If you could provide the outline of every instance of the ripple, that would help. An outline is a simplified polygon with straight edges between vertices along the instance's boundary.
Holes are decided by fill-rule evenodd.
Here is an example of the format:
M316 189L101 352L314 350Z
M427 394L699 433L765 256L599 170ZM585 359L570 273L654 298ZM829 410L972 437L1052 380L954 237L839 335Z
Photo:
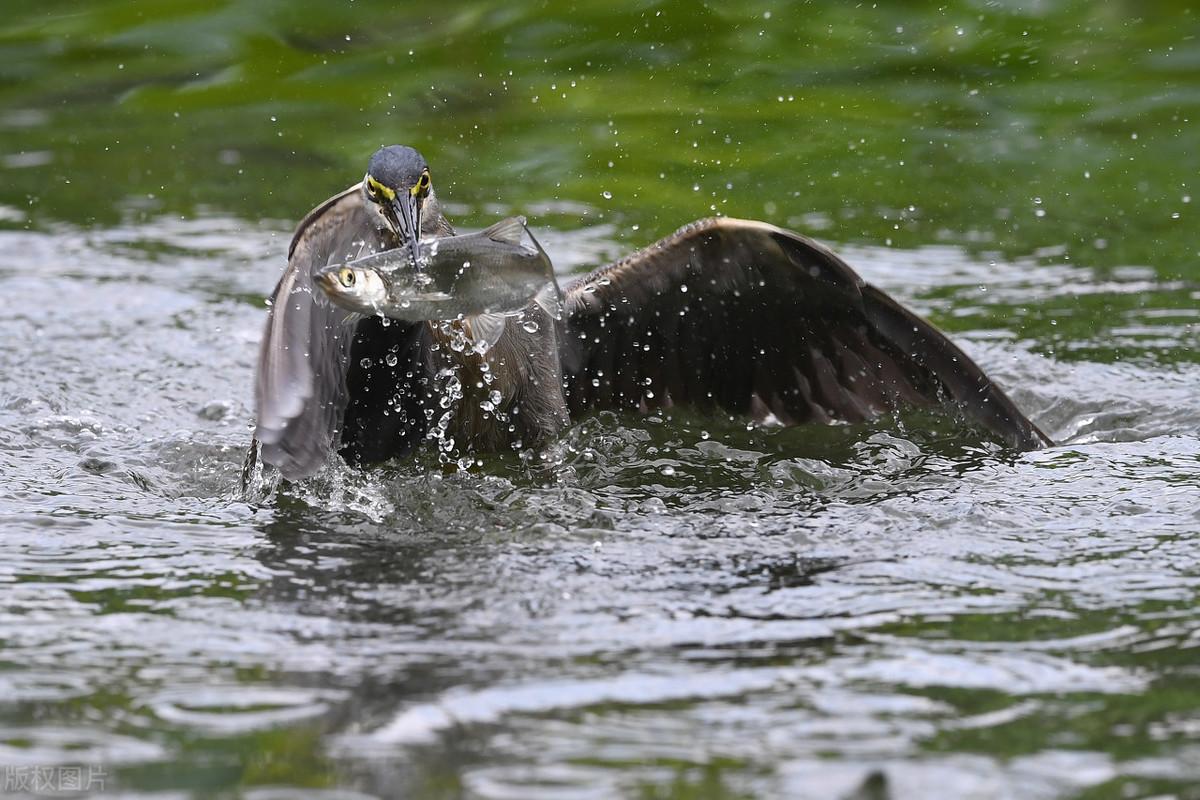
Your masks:
M211 735L227 735L280 727L325 715L334 703L345 697L341 692L236 685L217 686L201 685L189 687L176 687L158 694L147 700L150 711L163 722Z
M385 726L363 737L353 737L345 740L350 747L420 743L427 741L456 726L499 722L505 715L540 713L611 703L645 705L684 699L721 697L762 690L795 682L796 676L791 670L765 670L704 671L677 675L627 674L611 680L596 681L540 682L535 684L502 686L470 692L452 692L435 703L419 705L404 711Z
M1193 548L1200 498L1200 374L1188 360L1191 290L1138 267L1110 272L1033 260L993 266L954 249L849 251L874 280L960 328L964 345L1064 445L1027 455L1003 451L951 419L920 414L837 428L774 429L683 413L645 418L598 413L563 436L563 464L538 474L502 456L469 473L443 474L433 458L359 470L336 464L312 481L276 488L251 504L237 494L261 310L255 301L278 275L279 224L153 218L143 227L14 234L0 261L0 283L10 301L0 327L13 346L0 352L0 466L8 490L0 500L0 638L3 642L0 762L207 765L254 778L236 791L253 796L357 797L353 792L288 785L284 773L387 795L446 779L477 797L612 797L678 786L680 794L920 796L930 784L954 793L1054 797L1141 775L1182 782L1199 775L1188 749L1199 707L1179 670L1200 636ZM1110 303L1146 296L1146 305L1121 312L1109 331L1060 340L1037 320L1067 303L1074 286ZM570 266L621 246L606 227L556 235ZM36 303L51 290L73 326L46 326ZM1108 362L1085 347L1110 341L1131 357ZM1115 739L1147 752L1121 762L1107 751ZM129 792L168 785L130 770ZM1145 715L1144 731L1121 726Z
M384 795L377 795L343 789L310 789L294 786L283 786L279 787L263 787L250 789L244 792L243 796L249 800L377 800Z
M50 701L59 702L84 696L91 692L94 688L91 682L84 675L43 670L20 669L0 672L0 695L6 703L21 703Z
M60 727L44 723L36 726L16 727L0 727L0 764L41 766L64 764L88 764L121 765L159 761L166 757L167 751L161 746L153 742L117 734L110 730L85 726Z

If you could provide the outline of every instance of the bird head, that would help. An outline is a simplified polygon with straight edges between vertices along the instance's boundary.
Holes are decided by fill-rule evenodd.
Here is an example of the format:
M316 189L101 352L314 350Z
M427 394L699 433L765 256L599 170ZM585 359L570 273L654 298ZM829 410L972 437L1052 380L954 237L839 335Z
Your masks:
M428 166L423 156L413 148L401 145L388 145L377 150L370 159L362 187L366 206L373 214L377 227L391 232L402 246L409 245L415 257L420 236L435 234L441 214L433 188Z

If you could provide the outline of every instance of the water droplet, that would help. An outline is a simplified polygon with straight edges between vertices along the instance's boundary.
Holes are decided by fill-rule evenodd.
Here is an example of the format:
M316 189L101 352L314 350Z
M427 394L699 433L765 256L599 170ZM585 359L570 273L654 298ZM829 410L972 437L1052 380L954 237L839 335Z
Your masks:
M523 330L528 333L535 333L539 331L540 327L537 321L532 319L526 319L521 325Z
M386 363L390 367L394 367L397 365L398 361L396 354L392 353L388 353L385 359Z
M602 192L602 196L607 200L612 198L613 196L611 192L607 190L606 190Z

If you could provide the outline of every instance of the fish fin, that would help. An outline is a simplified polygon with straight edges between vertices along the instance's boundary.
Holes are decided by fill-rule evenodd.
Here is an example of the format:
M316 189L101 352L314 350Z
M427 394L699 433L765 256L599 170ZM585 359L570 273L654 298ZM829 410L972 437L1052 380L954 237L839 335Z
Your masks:
M478 351L482 353L491 349L498 341L504 332L506 320L506 315L497 313L485 313L469 318L471 337Z
M561 320L563 312L562 296L556 281L550 280L533 298L534 302L551 317L556 320Z
M557 282L551 260L527 226L523 226L524 232L524 244L531 249L535 251L542 257L545 268L545 272L548 282L554 284L556 293L561 294L558 290Z
M526 231L526 219L522 216L516 216L501 220L487 228L482 233L489 238L495 241L515 245L522 245Z
M561 320L563 311L562 294L557 282L550 259L526 225L524 217L514 217L497 224L520 221L520 235L519 244L541 255L546 268L547 283L533 298L534 302L555 320Z

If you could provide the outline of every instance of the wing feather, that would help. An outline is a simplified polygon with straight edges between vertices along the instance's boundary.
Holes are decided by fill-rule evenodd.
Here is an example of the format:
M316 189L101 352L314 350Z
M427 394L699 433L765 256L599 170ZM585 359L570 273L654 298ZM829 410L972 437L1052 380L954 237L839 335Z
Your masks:
M313 273L328 264L352 259L384 248L384 244L362 205L356 184L312 210L298 226L289 248L288 265L273 293L260 350L256 384L256 438L262 445L262 460L277 466L288 479L304 477L322 466L337 440L342 416L348 401L346 376L358 318L335 307L313 283Z
M566 332L559 338L567 401L573 415L600 408L631 409L683 404L761 417L771 414L785 423L861 421L908 406L949 405L1015 447L1032 450L1050 441L964 353L935 328L862 279L832 251L809 238L763 223L722 218L699 221L634 255L573 282L565 290Z

